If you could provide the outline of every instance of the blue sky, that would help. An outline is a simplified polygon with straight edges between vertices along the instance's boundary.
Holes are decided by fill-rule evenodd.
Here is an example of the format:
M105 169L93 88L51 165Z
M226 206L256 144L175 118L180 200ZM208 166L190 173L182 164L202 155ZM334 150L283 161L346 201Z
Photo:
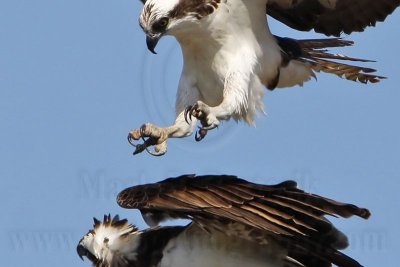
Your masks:
M350 236L351 246L346 252L368 266L396 266L400 234L398 226L400 195L398 189L400 179L399 72L398 58L400 11L362 34L355 34L345 38L356 40L356 46L338 51L352 56L378 60L370 65L389 78L381 83L366 86L324 74L318 75L318 82L312 81L302 88L285 89L266 93L265 101L268 115L258 117L256 128L230 122L210 133L204 141L197 143L193 137L169 141L169 152L163 157L156 158L145 154L132 156L133 149L126 141L127 132L147 121L166 126L174 120L174 99L182 62L179 48L173 38L164 38L157 47L158 56L147 52L144 36L137 23L141 5L139 1L69 0L0 1L0 199L2 214L0 236L0 249L3 253L2 266L14 267L29 266L90 266L77 257L74 246L92 225L92 216L101 217L104 213L119 214L141 227L145 227L137 212L119 208L115 201L116 194L125 187L187 173L208 174L234 174L256 182L272 183L295 178L303 189L369 208L373 215L368 222L357 218L333 221ZM275 34L300 38L321 38L318 34L293 32L278 23L271 23Z

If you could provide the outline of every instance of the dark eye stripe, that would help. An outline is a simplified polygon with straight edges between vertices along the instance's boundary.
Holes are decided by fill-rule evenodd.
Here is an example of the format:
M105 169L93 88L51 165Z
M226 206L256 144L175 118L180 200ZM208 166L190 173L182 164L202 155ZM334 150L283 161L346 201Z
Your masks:
M161 33L165 31L167 27L169 22L169 18L165 17L164 17L153 23L152 28L153 32L157 33Z

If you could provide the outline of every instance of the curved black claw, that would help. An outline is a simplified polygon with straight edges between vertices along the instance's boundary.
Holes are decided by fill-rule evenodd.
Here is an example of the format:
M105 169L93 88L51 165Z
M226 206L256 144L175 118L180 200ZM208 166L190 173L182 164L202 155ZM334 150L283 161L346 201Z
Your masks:
M201 120L205 118L205 114L201 109L200 111L199 107L198 103L197 103L192 106L187 106L184 113L185 121L190 125L189 120L192 121L192 117L194 117L199 120Z
M165 154L165 152L159 151L157 151L154 147L154 149L152 152L146 145L145 149L147 153L153 156L161 156ZM134 153L135 155L136 150ZM143 145L145 145L144 143ZM138 153L140 153L139 151Z
M189 124L190 124L189 119L191 122L192 118L191 120L192 115L191 114L192 106L188 106L185 108L184 115L185 121Z
M145 150L150 154L150 155L155 156L157 157L162 156L166 153L164 152L158 152L155 150L154 149L155 152L152 152L148 149Z
M136 148L132 155L134 155L138 154L146 150L146 152L153 156L161 156L165 154L165 151L157 151L156 147L155 149L154 147L154 151L150 150L149 147L157 145L156 144L156 139L150 137L146 139L142 136L142 139L145 141L141 144L131 144Z
M130 145L134 146L132 147L137 147L137 144L134 143L135 140L132 136L130 132L127 137L127 139Z
M129 144L135 147L139 146L141 144L135 144L134 141L141 139L145 142L146 141L144 137L145 124L141 126L139 130L140 136L140 137L135 136L134 131L130 132L127 137Z
M203 128L199 127L199 129L200 130L196 131L195 136L195 140L198 142L204 139L204 138L207 134L208 130Z

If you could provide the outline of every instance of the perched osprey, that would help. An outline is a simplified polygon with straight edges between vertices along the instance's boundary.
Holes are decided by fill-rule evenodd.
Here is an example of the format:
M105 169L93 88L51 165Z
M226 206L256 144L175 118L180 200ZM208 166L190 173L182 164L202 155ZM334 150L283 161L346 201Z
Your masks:
M176 120L172 126L161 128L149 123L129 133L128 140L136 147L135 154L147 150L149 146L155 146L155 155L162 155L167 151L167 138L190 136L195 129L198 120L201 126L196 134L196 141L204 138L208 131L218 126L221 121L231 119L244 120L250 124L254 123L254 115L259 111L264 111L263 98L265 87L271 90L275 88L301 85L320 71L335 74L346 79L364 83L377 82L383 77L373 74L374 69L344 64L336 60L357 61L368 61L326 52L327 48L349 46L352 42L337 38L310 40L297 40L275 36L269 30L266 14L297 30L307 31L312 30L330 36L338 36L342 33L350 34L355 31L362 31L368 26L374 26L377 21L382 21L400 5L400 0L146 0L139 22L145 33L148 49L153 52L160 38L165 35L171 35L176 38L182 49L184 63L176 99ZM144 139L144 144L134 144L134 140Z
M334 227L324 216L326 215L348 217L355 215L366 219L371 215L368 210L354 205L342 203L323 197L305 192L297 188L295 182L288 181L272 186L251 183L233 176L200 176L186 175L180 177L167 179L158 183L135 186L124 190L117 197L118 204L124 208L140 210L144 219L152 228L140 230L117 217L105 216L103 222L95 220L94 227L80 241L77 247L77 251L80 257L86 256L96 267L241 267L326 267L334 265L344 267L352 267L361 266L357 261L338 251L348 247L348 241L345 235ZM160 221L172 218L183 218L193 221L186 226L156 227Z

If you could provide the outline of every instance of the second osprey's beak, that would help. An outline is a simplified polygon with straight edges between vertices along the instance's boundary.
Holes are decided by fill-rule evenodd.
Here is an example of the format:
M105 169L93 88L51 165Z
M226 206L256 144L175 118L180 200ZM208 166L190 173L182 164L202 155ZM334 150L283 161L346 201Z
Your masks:
M94 265L95 266L99 261L99 259L94 255L86 248L85 248L80 242L77 247L77 252L79 257L83 260L85 259L82 257L87 257Z
M152 35L148 34L146 36L146 41L149 52L150 50L153 54L157 54L154 50L158 42L161 37L161 35L160 34L156 35Z
M85 256L87 255L87 251L80 243L77 247L77 251L78 255L82 260L83 262L83 259L84 261L83 256Z

